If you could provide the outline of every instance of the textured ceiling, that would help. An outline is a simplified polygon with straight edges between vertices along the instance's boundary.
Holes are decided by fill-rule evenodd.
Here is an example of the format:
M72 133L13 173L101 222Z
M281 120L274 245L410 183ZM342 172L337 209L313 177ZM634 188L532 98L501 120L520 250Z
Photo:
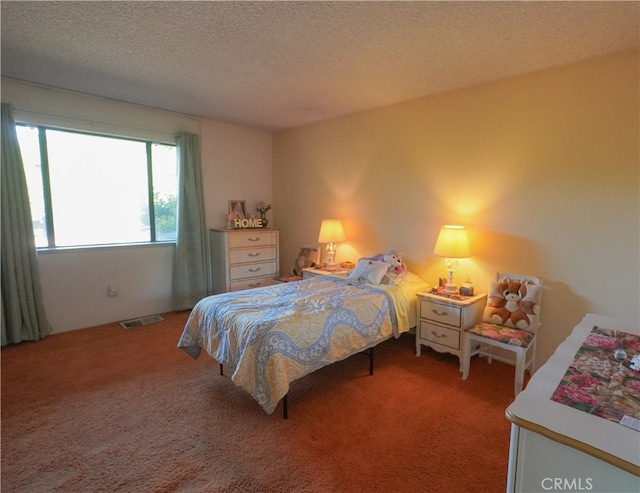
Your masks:
M300 2L147 1L31 2L2 0L1 4L1 72L3 76L222 121L271 130L291 127L598 56L639 47L640 2L402 2Z

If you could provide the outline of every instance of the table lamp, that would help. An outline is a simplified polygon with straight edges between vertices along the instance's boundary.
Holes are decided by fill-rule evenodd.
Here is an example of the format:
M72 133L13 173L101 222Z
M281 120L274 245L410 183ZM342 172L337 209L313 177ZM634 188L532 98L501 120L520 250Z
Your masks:
M328 257L326 267L327 270L332 271L337 270L337 266L335 262L336 247L334 243L346 240L345 239L344 231L340 220L332 219L322 220L318 241L320 243L327 243L326 248Z
M435 255L446 258L447 266L449 274L449 279L445 286L445 293L452 294L457 292L458 288L454 281L454 266L458 264L454 259L470 257L470 250L467 232L465 226L446 225L441 228L434 250Z

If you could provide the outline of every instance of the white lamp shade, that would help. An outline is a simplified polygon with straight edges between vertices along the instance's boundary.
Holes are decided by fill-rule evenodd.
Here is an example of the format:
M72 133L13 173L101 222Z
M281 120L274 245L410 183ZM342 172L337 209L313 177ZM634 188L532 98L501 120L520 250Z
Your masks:
M441 228L434 250L434 254L441 257L452 258L463 258L470 257L470 247L466 228L464 226L446 225Z
M345 240L345 236L343 228L340 220L332 219L323 220L321 226L319 235L318 240L319 243L329 243L340 242Z

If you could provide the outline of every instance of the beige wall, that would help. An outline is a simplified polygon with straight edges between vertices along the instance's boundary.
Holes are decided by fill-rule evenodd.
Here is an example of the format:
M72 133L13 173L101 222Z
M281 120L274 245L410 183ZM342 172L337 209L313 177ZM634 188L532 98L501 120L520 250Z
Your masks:
M254 209L260 201L272 203L271 132L217 122L203 120L201 127L202 170L207 224L210 228L225 227L228 210L228 201L233 199L246 200L247 213L259 214Z
M498 270L532 274L544 278L543 312L537 359L542 364L587 312L599 313L639 323L639 100L638 51L634 51L435 96L276 133L273 140L273 179L277 227L281 229L281 265L286 273L299 245L316 241L321 219L333 217L343 219L347 240L338 251L338 259L354 259L393 247L403 251L409 268L433 284L446 275L444 261L431 253L440 227L444 224L464 224L469 228L473 256L460 262L457 279L469 276L478 289L484 290L490 277Z

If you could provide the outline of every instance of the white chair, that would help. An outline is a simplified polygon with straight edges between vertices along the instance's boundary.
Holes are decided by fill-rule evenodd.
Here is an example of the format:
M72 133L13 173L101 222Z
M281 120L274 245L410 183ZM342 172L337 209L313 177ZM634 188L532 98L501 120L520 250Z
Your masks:
M529 369L532 375L535 370L535 357L536 337L539 326L540 306L543 280L533 276L508 273L497 273L495 280L490 282L489 291L482 322L466 330L463 335L463 380L468 378L471 357L479 354L487 357L489 364L493 358L513 365L513 361L503 356L494 354L492 349L496 347L516 353L514 392L516 396L522 389L525 369Z

